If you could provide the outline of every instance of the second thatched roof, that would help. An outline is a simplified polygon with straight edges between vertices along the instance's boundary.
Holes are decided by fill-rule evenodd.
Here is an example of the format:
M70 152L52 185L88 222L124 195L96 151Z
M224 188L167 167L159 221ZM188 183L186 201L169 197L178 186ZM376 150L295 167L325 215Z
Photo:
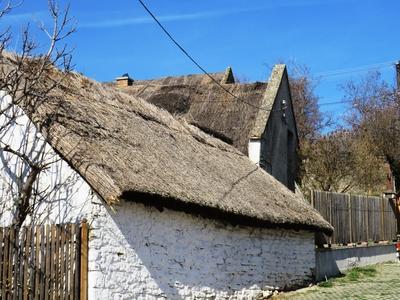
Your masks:
M137 80L127 86L119 86L108 83L107 85L128 93L135 97L139 97L168 111L172 114L182 116L190 123L200 128L206 132L232 145L247 155L248 151L248 143L250 139L260 138L264 132L270 115L277 112L270 112L277 98L277 93L283 81L287 79L286 66L277 64L273 69L268 82L264 83L259 82L253 83L236 83L231 68L226 69L225 73L215 73L209 74L222 85L225 91L206 75L199 74L174 77L168 77L151 80ZM237 98L232 97L233 93ZM227 89L231 95L226 92Z

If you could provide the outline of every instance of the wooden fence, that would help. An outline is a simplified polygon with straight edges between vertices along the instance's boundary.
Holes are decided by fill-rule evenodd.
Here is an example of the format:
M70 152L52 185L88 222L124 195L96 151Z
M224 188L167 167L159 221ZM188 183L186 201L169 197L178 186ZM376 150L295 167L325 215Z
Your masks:
M328 244L345 244L367 242L389 241L396 240L397 226L396 216L388 199L381 197L371 197L345 194L317 191L313 191L311 202L314 208L319 211L324 218L335 228L332 237L329 238Z
M46 225L27 227L22 228L18 234L13 227L0 228L0 299L87 299L87 278L88 228L86 222L79 225L72 224L52 225Z

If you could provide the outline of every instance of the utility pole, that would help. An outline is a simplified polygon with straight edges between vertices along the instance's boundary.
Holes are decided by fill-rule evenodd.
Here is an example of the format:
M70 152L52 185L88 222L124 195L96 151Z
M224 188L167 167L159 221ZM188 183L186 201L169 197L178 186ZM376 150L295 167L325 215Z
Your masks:
M397 88L397 92L400 92L400 61L398 61L395 66L396 70Z
M396 247L397 257L400 262L400 196L395 194L395 198L391 201L389 200L395 213L396 218L397 222L397 240ZM400 91L400 61L396 61L398 62L395 64L396 74L396 80L397 86L396 91L397 97L399 97Z

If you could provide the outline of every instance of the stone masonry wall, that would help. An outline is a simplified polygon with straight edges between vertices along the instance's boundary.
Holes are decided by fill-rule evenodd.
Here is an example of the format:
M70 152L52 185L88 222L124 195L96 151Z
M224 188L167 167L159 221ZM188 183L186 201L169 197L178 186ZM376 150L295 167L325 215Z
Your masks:
M312 233L303 231L264 229L237 227L171 210L160 211L140 204L124 203L112 210L99 203L94 213L90 238L89 269L90 299L252 299L262 291L274 288L287 288L298 285L303 285L310 281L315 263L314 238Z

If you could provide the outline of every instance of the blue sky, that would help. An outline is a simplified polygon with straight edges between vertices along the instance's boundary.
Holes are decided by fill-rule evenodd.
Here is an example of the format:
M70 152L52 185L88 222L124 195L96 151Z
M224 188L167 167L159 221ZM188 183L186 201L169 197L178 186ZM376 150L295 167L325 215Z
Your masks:
M237 77L261 81L268 79L270 71L267 66L282 60L291 60L307 65L315 76L321 76L317 91L321 99L321 103L341 100L342 94L338 86L347 80L365 74L365 69L375 68L381 71L384 77L390 82L394 82L394 69L390 64L400 58L400 41L398 37L400 0L282 0L278 1L264 0L184 0L144 0L147 4L179 42L210 72L220 71L231 65ZM67 41L75 48L74 61L77 70L100 81L111 81L117 76L127 72L134 78L141 79L200 72L165 36L150 18L136 0L106 1L88 1L71 0L71 11L77 25L77 32ZM13 25L16 29L29 20L34 25L37 19L49 23L49 17L46 11L47 0L26 1L24 5L15 10L12 15L2 21L3 25ZM325 111L330 111L338 117L346 110L346 105L320 106ZM40 42L45 44L44 36L35 31ZM13 44L18 46L18 38Z

